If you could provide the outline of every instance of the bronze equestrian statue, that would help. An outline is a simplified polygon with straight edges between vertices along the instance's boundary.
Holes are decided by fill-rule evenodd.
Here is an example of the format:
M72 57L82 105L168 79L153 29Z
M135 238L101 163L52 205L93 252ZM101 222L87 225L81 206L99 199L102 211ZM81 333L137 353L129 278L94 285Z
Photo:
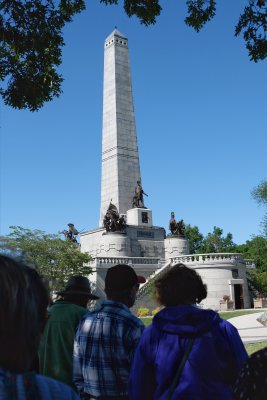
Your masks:
M176 221L174 212L171 212L171 218L169 222L169 228L173 236L185 237L185 225L183 219L177 222Z

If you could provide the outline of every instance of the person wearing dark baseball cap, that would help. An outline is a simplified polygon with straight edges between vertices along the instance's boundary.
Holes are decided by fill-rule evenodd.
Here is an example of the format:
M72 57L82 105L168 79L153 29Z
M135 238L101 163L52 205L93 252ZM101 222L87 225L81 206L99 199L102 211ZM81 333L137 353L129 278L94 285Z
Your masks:
M105 280L105 290L109 298L113 296L118 300L118 296L122 298L123 303L124 300L130 304L127 304L129 308L134 305L135 297L140 284L147 282L143 276L138 276L135 272L133 268L127 265L122 265L120 264L115 266L108 269ZM132 298L133 304L131 304L129 293L128 292L133 288L137 290L132 290L132 294L133 294ZM126 299L123 298L126 292Z
M137 293L140 285L146 282L145 278L137 275L132 267L123 264L119 264L108 269L105 280L105 291L108 299L103 301L100 306L83 317L78 327L74 342L73 377L73 381L81 398L91 400L95 399L108 400L128 400L128 382L131 365L134 353L142 333L145 327L141 320L134 316L129 309L134 305Z

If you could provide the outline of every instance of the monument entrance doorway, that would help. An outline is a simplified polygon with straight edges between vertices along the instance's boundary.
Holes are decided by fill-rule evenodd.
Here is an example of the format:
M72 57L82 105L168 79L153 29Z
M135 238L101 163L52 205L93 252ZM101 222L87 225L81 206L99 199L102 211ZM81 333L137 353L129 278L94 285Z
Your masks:
M243 292L243 288L241 284L235 284L234 287L234 291L235 305L235 309L243 309L244 307Z

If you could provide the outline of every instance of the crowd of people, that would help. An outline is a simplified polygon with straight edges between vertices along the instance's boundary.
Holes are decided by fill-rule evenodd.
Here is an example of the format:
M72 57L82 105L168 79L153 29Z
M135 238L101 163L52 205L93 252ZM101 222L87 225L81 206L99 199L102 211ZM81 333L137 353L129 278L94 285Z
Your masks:
M155 316L150 326L146 328L140 319L131 314L130 308L134 305L139 285L145 282L145 278L137 275L131 266L119 264L108 269L105 280L106 298L92 312L87 309L88 301L98 299L92 294L88 278L80 276L71 276L64 291L58 292L58 299L52 304L45 284L36 270L0 254L0 400L170 400L261 400L266 398L267 388L267 350L259 351L249 358L236 328L214 311L199 308L198 304L207 296L207 289L197 272L181 264L176 265L160 276L155 283L155 296L162 309Z

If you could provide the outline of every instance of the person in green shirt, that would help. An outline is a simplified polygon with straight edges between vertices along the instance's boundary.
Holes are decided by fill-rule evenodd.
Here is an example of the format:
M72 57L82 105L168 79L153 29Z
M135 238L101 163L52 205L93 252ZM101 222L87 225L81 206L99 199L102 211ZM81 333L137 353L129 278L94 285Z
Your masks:
M81 276L72 276L69 279L65 290L57 293L60 297L49 309L49 315L41 341L39 349L39 373L58 380L74 387L72 381L72 363L74 337L79 321L87 311L87 304L89 300L95 300L99 298L92 294L88 278Z

